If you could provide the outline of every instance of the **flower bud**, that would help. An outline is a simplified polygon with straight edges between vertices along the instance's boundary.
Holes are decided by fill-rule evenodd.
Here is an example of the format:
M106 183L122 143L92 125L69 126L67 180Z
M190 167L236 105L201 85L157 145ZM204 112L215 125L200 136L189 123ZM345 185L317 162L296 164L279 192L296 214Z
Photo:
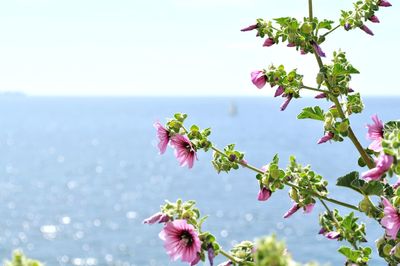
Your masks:
M251 31L258 28L257 24L253 24L255 25L251 25L245 28L241 29L242 32L249 31Z
M275 45L275 41L271 38L267 38L264 43L263 46L265 47L269 47L273 45L274 43Z
M391 3L385 0L380 0L378 4L379 6L384 7L388 7L392 6Z
M321 85L324 80L324 73L320 72L317 74L316 80L318 85Z
M301 27L301 31L306 34L310 34L313 30L312 24L308 22L304 23Z
M368 18L371 22L376 23L380 23L380 22L377 16L373 15L372 16Z
M389 245L391 244L386 244L383 248L383 252L386 256L390 256L390 253L393 247L394 246Z
M375 34L365 25L363 25L359 28L368 34L372 36Z
M349 126L347 122L341 122L337 128L339 132L344 133L348 131Z

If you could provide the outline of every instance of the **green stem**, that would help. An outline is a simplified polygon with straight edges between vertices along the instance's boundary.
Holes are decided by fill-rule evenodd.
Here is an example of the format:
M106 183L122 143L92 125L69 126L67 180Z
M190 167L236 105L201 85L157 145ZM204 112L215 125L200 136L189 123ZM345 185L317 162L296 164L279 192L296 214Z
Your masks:
M374 166L374 164L370 157L368 155L363 148L358 139L355 135L351 127L349 125L348 132L348 136L353 143L356 148L364 161L367 165L369 169L373 168ZM343 120L347 118L346 117L337 97L332 97L332 99L338 111L340 116Z
M332 29L324 34L322 35L321 36L321 37L325 37L340 27L340 25L338 25Z
M222 249L221 250L220 248L219 253L227 258L234 263L236 264L240 263L236 260L236 258L231 255L227 252Z
M309 21L311 22L313 19L313 9L312 0L308 0L309 16Z
M306 191L310 194L320 199L331 202L332 203L358 211L358 209L356 206L343 202L339 201L335 199L320 195L317 193L313 191ZM264 174L264 172L256 167L242 161L240 161L236 160L236 164L237 163L244 167L254 171L260 174ZM213 146L211 148L216 152L228 158L228 156L224 152ZM296 185L291 183L287 181L283 183L290 187L300 190L301 188Z
M301 88L305 89L319 92L327 94L331 94L331 92L329 91L315 88L303 85L302 84Z
M349 125L348 132L348 136L354 145L365 162L370 169L374 167L374 164L361 145L359 141L355 135L351 127ZM332 96L331 98L335 105L337 109L342 120L346 119L346 117L341 106L337 97L336 96ZM323 63L314 46L313 45L314 54L316 58L319 68L322 69L323 67ZM308 0L309 6L309 17L310 21L311 21L313 17L312 8L312 0ZM325 74L324 73L324 77L326 85L329 91L332 91L332 87L329 82Z

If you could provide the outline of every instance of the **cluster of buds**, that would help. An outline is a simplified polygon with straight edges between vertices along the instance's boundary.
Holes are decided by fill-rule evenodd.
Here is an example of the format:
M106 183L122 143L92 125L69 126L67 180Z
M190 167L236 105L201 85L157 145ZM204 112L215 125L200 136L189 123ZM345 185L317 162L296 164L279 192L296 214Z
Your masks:
M276 27L272 22L261 19L257 19L256 23L247 27L242 29L241 31L248 31L257 30L257 36L265 39L263 45L265 47L269 47L280 42L287 42L287 47L295 47L301 54L316 53L321 57L325 57L325 53L321 50L320 44L325 40L322 36L319 38L315 37L320 30L331 30L332 28L333 21L329 20L318 21L317 17L312 19L314 20L310 22L308 18L304 18L302 22L297 20L296 18L286 17L283 17L275 19Z
M213 157L212 163L216 171L219 173L223 171L227 173L233 169L236 170L239 168L239 164L246 164L246 161L244 159L244 153L243 153L239 151L235 150L235 144L228 144L224 149L224 154L222 154L218 152L214 152Z
M40 266L44 265L40 262L39 261L27 258L22 252L22 251L17 250L15 251L14 251L12 260L10 261L6 261L4 262L4 266Z
M265 201L269 199L273 192L279 189L283 189L286 181L288 181L283 170L279 168L279 159L278 155L275 155L272 161L268 164L261 167L262 173L257 174L256 177L259 183L260 189L258 195L258 201Z
M379 10L380 7L390 7L391 3L386 0L374 0L370 1L357 1L354 5L354 10L350 11L343 11L340 20L341 27L342 25L346 31L353 29L358 28L362 30L366 33L372 36L375 34L365 25L365 21L369 21L373 23L377 23L381 22L375 13Z
M317 84L326 86L330 88L330 92L335 96L344 95L349 95L347 94L353 91L348 88L350 87L349 83L351 79L351 75L360 73L353 65L348 62L345 52L339 50L334 52L333 55L332 63L328 65L324 65L319 75L327 77L322 79L317 77Z
M297 73L297 70L295 69L289 72L286 71L283 65L276 67L272 64L268 69L262 70L256 70L251 73L251 78L253 83L256 87L260 89L264 87L268 82L272 88L278 86L275 92L274 97L282 96L285 99L283 103L280 108L282 112L284 111L292 99L301 97L299 93L302 86L303 76Z
M352 212L346 216L341 216L336 208L333 212L326 212L319 217L319 221L321 226L320 234L324 235L326 238L339 241L346 240L351 244L354 249L344 246L340 247L338 251L346 257L347 259L346 265L357 265L359 266L366 265L370 258L372 252L371 248L367 247L360 247L359 243L367 242L366 238L365 229L365 224L362 223L360 224L357 223L358 218L354 216L354 213Z
M291 209L284 215L284 218L288 218L298 210L302 208L305 213L310 213L314 207L315 201L315 195L322 196L322 197L326 196L328 192L327 189L328 182L321 176L317 174L311 170L309 165L304 167L300 164L297 163L295 157L291 155L290 162L287 168L285 175L290 177L290 183L293 185L289 193L290 198L293 200L293 205Z

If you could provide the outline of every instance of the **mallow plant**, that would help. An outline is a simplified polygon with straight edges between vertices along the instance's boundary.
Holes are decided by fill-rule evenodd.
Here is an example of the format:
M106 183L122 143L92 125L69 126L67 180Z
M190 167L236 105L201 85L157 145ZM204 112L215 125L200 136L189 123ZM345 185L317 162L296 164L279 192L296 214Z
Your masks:
M259 201L268 201L277 190L286 190L293 203L286 211L282 211L283 219L287 219L298 212L311 213L315 204L321 204L326 211L319 215L319 228L315 229L329 241L340 241L344 243L337 251L343 255L344 265L359 266L368 265L372 254L372 249L366 246L366 227L356 215L364 215L376 221L382 228L382 236L376 240L377 253L391 266L400 264L400 182L396 176L400 174L400 121L382 121L377 114L371 114L371 120L366 122L366 134L370 145L363 147L352 129L351 116L363 112L364 105L359 91L351 86L351 78L360 72L348 60L344 50L328 51L323 48L327 39L334 31L343 30L349 32L359 30L372 35L383 9L392 6L387 0L361 0L354 3L352 10L343 10L336 21L313 17L313 0L308 0L308 16L301 19L290 17L283 17L271 19L258 19L251 25L242 29L243 32L255 32L257 37L262 38L261 44L269 49L296 49L300 55L314 57L319 70L315 75L315 84L305 84L300 70L288 70L282 65L271 65L263 69L256 70L251 73L251 81L259 90L269 85L273 91L273 96L284 98L280 108L283 112L292 101L300 99L301 94L306 90L314 92L316 105L303 108L296 118L317 120L321 125L321 138L315 141L317 146L329 142L342 142L345 138L349 138L360 156L354 160L365 170L351 172L342 176L334 176L337 186L348 188L349 192L359 194L362 200L356 206L339 200L329 194L327 180L308 165L303 165L292 155L287 166L282 166L279 161L279 154L275 155L267 165L256 167L246 160L244 153L237 149L235 144L230 144L220 149L210 138L211 128L203 129L196 125L186 125L187 114L177 113L164 124L158 122L154 124L159 142L158 147L162 155L168 147L173 148L180 166L195 167L198 152L212 152L212 165L218 173L246 169L254 172L255 199ZM162 229L158 237L163 241L166 252L172 260L180 260L190 265L194 265L207 260L213 266L215 256L224 256L227 260L219 266L235 265L275 266L300 265L293 260L283 244L272 236L256 240L240 242L229 251L225 251L211 232L203 231L202 226L206 219L195 206L195 201L186 201L178 200L162 205L160 211L143 222L147 224L161 224ZM318 106L318 101L331 101L331 107L327 109ZM336 206L344 207L339 211Z

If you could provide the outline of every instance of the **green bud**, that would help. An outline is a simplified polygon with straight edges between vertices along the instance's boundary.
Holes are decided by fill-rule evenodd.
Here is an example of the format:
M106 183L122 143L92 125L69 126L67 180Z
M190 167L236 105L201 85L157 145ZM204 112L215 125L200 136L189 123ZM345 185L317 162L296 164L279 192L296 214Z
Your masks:
M321 85L323 83L324 79L324 73L320 72L317 74L316 81L318 85Z
M311 23L308 22L304 23L301 27L301 31L306 34L310 34L313 30L313 27Z
M370 202L366 196L361 202L360 200L359 206L358 206L361 212L363 212L367 214L369 213L371 209Z
M348 131L349 126L347 122L341 122L337 128L339 132L344 133Z
M235 253L236 257L241 258L245 258L246 256L246 252L242 250L240 250Z
M280 171L279 168L275 168L275 167L272 169L270 169L270 174L272 178L277 179L278 179L280 175Z
M291 198L296 202L300 201L299 200L299 197L297 191L298 190L292 189L291 188L290 194L290 198Z
M383 252L386 256L390 256L390 252L393 247L392 245L388 244L386 244L383 248Z
M379 249L386 243L385 238L379 238L381 239L377 239L375 243L377 248L378 249Z

